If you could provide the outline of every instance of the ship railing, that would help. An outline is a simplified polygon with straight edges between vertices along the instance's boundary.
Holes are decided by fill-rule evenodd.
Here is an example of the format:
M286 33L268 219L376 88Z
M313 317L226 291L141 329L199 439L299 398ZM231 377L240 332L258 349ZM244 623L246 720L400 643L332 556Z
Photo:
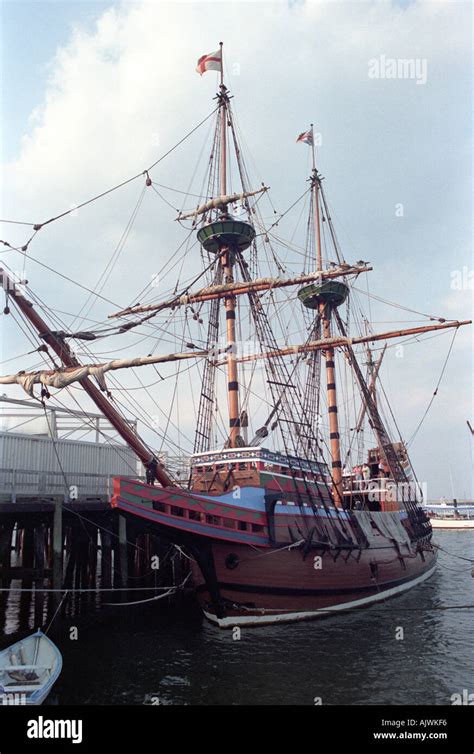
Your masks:
M445 519L462 520L469 520L474 519L474 506L464 505L458 505L458 507L441 505L437 504L433 505L426 503L423 507L430 517L431 518Z

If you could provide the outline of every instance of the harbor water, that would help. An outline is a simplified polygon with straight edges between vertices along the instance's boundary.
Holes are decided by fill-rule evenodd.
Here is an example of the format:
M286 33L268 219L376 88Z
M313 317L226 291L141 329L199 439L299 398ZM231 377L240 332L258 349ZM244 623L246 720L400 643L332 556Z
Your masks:
M85 615L56 618L53 637L64 657L63 671L49 700L49 704L126 705L158 704L163 705L334 705L396 705L417 704L452 705L454 694L474 693L474 651L471 634L474 611L473 565L463 558L474 559L474 533L468 531L435 533L434 541L441 546L437 570L427 582L385 603L319 621L240 630L220 630L207 623L192 604L171 609L159 601L140 605L102 608L91 605ZM19 625L19 616L10 612L2 647L29 627Z

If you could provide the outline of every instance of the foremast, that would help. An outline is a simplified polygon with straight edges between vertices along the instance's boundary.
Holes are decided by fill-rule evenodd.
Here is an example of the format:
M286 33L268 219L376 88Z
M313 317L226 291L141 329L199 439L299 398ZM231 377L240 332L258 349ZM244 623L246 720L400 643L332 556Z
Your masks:
M198 233L198 238L206 250L218 254L224 284L230 286L235 282L234 270L236 254L249 247L255 236L253 226L246 222L234 218L229 214L228 207L229 201L223 202L218 208L218 215L216 220L202 227ZM229 432L225 446L231 448L240 446L244 444L240 431L241 423L239 393L239 377L236 356L236 328L237 298L230 290L224 297L224 304L226 324L226 355ZM222 199L231 199L227 195L227 140L229 93L224 83L223 66L223 43L220 42L220 84L218 98L218 117L220 122L219 155L219 189Z

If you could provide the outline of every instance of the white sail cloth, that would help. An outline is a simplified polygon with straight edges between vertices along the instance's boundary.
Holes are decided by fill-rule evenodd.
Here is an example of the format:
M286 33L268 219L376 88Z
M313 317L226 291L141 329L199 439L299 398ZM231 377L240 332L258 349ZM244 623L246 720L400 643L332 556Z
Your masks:
M20 373L6 377L0 377L0 384L19 384L25 391L29 395L33 397L34 384L40 384L46 386L58 388L63 388L86 377L91 376L95 377L102 389L106 390L105 380L103 375L104 371L103 367L82 366L65 372L48 372L44 371L29 373Z

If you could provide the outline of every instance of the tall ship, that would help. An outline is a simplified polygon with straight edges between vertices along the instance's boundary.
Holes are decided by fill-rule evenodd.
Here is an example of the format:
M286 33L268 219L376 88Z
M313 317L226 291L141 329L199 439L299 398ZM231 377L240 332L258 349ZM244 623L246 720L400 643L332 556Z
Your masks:
M170 217L185 246L169 296L150 296L108 316L108 330L124 337L138 327L153 326L160 344L182 342L182 348L100 362L91 349L88 363L79 362L69 343L71 338L87 346L99 333L54 330L4 269L9 301L33 327L47 350L61 361L50 369L6 375L0 383L21 385L31 396L39 384L43 399L78 382L143 462L147 478L115 477L110 505L121 514L146 521L165 539L179 546L190 560L196 595L207 619L221 628L305 620L368 606L421 584L435 572L436 560L431 527L404 440L398 436L393 414L381 384L380 366L387 348L393 343L469 323L422 315L416 327L375 332L369 317L363 316L357 280L372 269L366 261L347 262L337 237L317 160L316 135L313 126L299 135L297 150L309 150L310 170L293 205L304 219L304 246L279 235L287 213L267 212L272 205L268 186L252 184L230 92L224 80L223 47L199 60L197 72L218 71L218 84L210 138L211 146L199 194L185 196L189 205ZM115 394L105 375L118 370L164 369L176 369L175 392L167 393L163 436L173 433L173 402L180 403L195 431L190 454L178 446L186 462L179 473L131 429L111 395ZM146 186L155 186L149 171L143 172ZM161 402L159 381L152 399Z

